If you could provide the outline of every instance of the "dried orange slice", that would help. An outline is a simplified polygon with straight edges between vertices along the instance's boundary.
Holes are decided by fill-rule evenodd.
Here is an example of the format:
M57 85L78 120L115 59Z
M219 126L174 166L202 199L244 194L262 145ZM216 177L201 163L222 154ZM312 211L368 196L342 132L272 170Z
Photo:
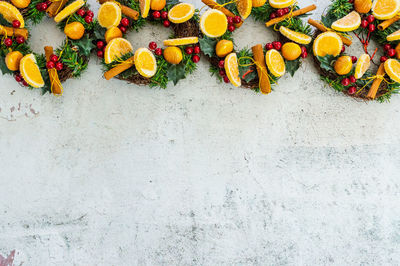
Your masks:
M393 32L392 34L388 35L386 39L388 40L386 41L395 41L400 39L400 30Z
M400 62L395 59L388 59L385 63L384 65L385 71L393 81L400 83Z
M376 0L373 2L372 9L372 13L376 19L382 20L386 20L394 17L399 12L400 8L400 0Z
M195 44L199 42L198 37L183 37L185 38L170 39L164 40L163 44L166 46L177 46L184 45Z
M43 79L39 68L37 64L35 56L32 54L27 54L21 59L19 68L22 76L27 83L31 86L35 88L39 88L44 86L45 84Z
M142 17L145 18L148 16L150 8L151 2L151 0L139 0L139 4L140 12Z
M24 28L24 19L22 15L18 9L16 7L9 3L4 1L0 1L0 13L7 22L11 23L15 20L17 20L21 23L20 28Z
M364 54L360 56L358 60L355 68L355 72L354 77L357 79L363 78L362 77L369 68L371 63L370 57L368 54Z
M344 17L334 22L331 26L331 28L337 31L343 32L347 32L355 30L359 28L361 24L361 17L359 13L355 11L353 11Z
M266 2L266 0L252 0L252 7L259 7L263 6Z
M135 66L138 72L144 77L149 78L155 75L157 70L157 63L156 59L154 55L149 49L145 48L140 48L135 52L134 57Z
M195 9L194 5L187 3L181 3L174 6L169 10L168 15L168 19L172 22L176 24L183 23L191 19L195 13Z
M338 56L341 52L343 45L343 43L340 37L337 33L330 31L319 34L317 37L314 41L313 48L313 52L315 56L320 56L322 57L328 55Z
M280 77L284 75L286 70L285 64L284 60L282 56L277 50L273 49L270 49L266 54L265 60L268 68L271 73L272 74L276 77Z
M308 35L291 30L289 28L282 26L279 29L280 33L287 38L297 43L306 45L310 43L312 41L312 37L308 36Z
M221 36L226 32L228 25L227 18L225 14L220 11L216 9L211 9L203 13L203 14L200 19L200 28L203 33L207 36L212 38L216 38Z
M61 22L63 20L69 16L74 13L85 4L85 1L83 0L76 0L67 6L62 10L54 17L54 21L57 23Z
M252 8L252 0L237 0L236 4L237 8L238 11L240 15L243 19L247 19L250 14L251 14Z
M115 27L119 25L121 20L121 9L119 5L117 3L113 2L104 2L106 3L102 4L98 12L98 21L100 25L101 26L108 29L112 27Z
M115 38L110 41L107 45L105 49L104 54L105 64L109 64L115 60L115 59L119 58L125 54L129 52L133 51L133 47L129 41L123 38Z
M273 8L283 8L288 7L295 3L297 1L295 0L270 0L269 3Z
M242 86L241 85L241 80L239 74L239 70L238 61L236 53L230 53L230 54L226 56L224 66L227 76L231 83L236 87Z

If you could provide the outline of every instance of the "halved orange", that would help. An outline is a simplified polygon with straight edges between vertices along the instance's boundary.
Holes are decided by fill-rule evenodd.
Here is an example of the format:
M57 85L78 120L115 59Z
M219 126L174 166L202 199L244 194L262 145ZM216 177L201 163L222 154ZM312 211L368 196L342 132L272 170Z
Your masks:
M170 39L164 40L163 44L166 46L177 46L184 45L195 44L199 42L198 37L183 37L185 38Z
M130 52L133 51L133 47L129 41L123 38L115 38L110 41L107 45L104 52L104 59L106 64L109 64L115 60L115 59L119 58L125 54Z
M36 61L34 54L27 54L21 59L19 69L22 76L27 83L31 86L35 88L39 88L44 86L45 84L39 68Z
M337 33L330 31L319 34L317 37L314 41L313 48L313 52L315 56L320 56L322 57L328 55L338 56L341 52L343 45L343 43L340 37Z
M83 0L76 0L67 6L62 10L54 17L54 21L57 23L61 22L63 20L69 16L74 13L85 4L85 1Z
M156 59L154 55L149 49L145 48L140 48L135 52L134 56L134 60L135 66L138 72L144 77L149 78L155 75L157 70L157 63Z
M174 6L169 10L168 15L168 19L172 22L176 24L180 23L184 23L192 18L195 12L195 8L194 5L187 3L181 3Z
M237 0L236 4L237 8L237 9L239 13L242 18L243 19L247 19L250 14L251 14L252 8L252 0Z
M121 20L121 8L117 3L113 2L104 2L106 3L102 4L98 12L98 21L100 25L101 26L108 29L112 27L115 27L119 25Z
M239 74L239 70L238 61L236 53L231 53L226 56L224 66L227 76L231 83L236 87L242 86L241 85L241 80Z
M139 0L139 4L140 12L142 17L145 18L148 16L150 8L151 2L151 0Z
M24 28L25 24L24 19L22 15L18 9L13 5L9 3L4 1L0 1L0 13L7 22L11 23L15 20L17 20L21 23L20 28Z
M305 34L294 31L286 27L282 26L279 29L280 33L287 38L297 43L306 45L310 43L312 41L312 37L309 36Z
M372 13L376 19L382 20L386 20L394 17L399 12L400 8L400 0L376 0L373 2L372 9Z
M400 39L400 30L398 30L392 33L393 34L388 35L386 39L388 40L386 41L395 41Z
M389 59L385 61L384 65L385 71L393 81L400 83L400 63L398 60L394 59Z
M204 13L203 14L200 19L200 28L203 33L207 36L212 38L216 38L221 36L226 32L228 25L227 18L225 14L220 11L216 9L211 9L209 10L208 10Z
M334 22L331 26L331 28L337 31L343 32L347 32L355 30L359 28L361 24L361 18L360 14L356 11L352 11L352 12L340 19Z
M284 75L286 70L285 64L284 60L282 56L277 50L273 49L271 49L266 53L266 57L265 58L267 66L270 72L276 77L280 77Z
M269 0L269 4L274 8L283 8L288 7L295 3L297 1L295 0Z
M357 79L363 78L362 77L369 68L371 63L371 60L369 55L367 54L362 54L359 58L356 65L354 77Z

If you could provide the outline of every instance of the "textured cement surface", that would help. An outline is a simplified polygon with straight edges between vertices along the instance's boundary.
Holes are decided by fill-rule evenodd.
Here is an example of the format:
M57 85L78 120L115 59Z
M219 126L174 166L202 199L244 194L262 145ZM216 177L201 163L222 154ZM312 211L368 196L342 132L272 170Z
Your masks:
M208 73L206 60L202 60L196 73L176 86L161 90L129 85L117 80L106 81L101 78L101 68L93 56L88 70L81 80L66 81L64 97L57 98L21 88L8 75L0 78L0 263L6 264L6 257L15 249L14 265L334 265L400 265L400 247L400 161L400 97L396 96L387 104L356 102L324 86L309 59L295 77L285 76L272 94L265 96L216 82ZM240 48L273 40L274 34L259 23L248 22L235 36ZM40 24L55 35L45 37L39 28L35 28L34 47L39 52L47 42L61 43L62 36L50 21ZM129 36L135 47L144 46L151 40L169 36L159 28L148 27L140 33ZM317 1L318 9L313 16L317 20L329 1ZM303 7L313 1L301 1Z

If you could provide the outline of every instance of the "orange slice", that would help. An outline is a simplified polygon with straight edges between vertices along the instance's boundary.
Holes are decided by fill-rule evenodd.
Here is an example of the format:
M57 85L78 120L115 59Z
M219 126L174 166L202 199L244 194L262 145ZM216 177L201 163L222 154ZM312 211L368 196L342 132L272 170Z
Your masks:
M331 28L337 31L343 32L347 32L352 31L358 29L361 24L361 17L359 13L355 11L353 11L344 17L334 22L331 26Z
M393 34L388 35L386 39L388 40L386 41L395 41L400 39L400 30L398 30L392 33Z
M266 54L266 58L265 58L267 66L270 72L276 77L280 77L284 75L286 70L284 60L282 56L277 50L273 49L270 49Z
M252 0L237 0L236 4L237 8L238 11L240 15L243 19L247 19L250 14L251 14L252 8Z
M133 51L133 49L131 43L127 40L123 38L115 38L110 41L107 45L105 49L104 54L105 64L109 64L115 60L115 59L119 58L125 54L129 52Z
M385 71L393 81L400 83L400 62L395 59L388 59L385 63L384 65Z
M121 9L119 5L117 3L113 2L104 2L106 3L102 4L98 12L98 21L100 25L101 26L108 29L112 27L115 27L119 25L121 20Z
M308 36L308 35L291 30L289 28L282 26L279 29L280 33L287 38L297 43L306 45L310 43L312 41L312 37Z
M368 54L364 54L359 57L359 58L356 65L354 77L357 79L363 78L362 77L369 68L371 63L370 62L370 57Z
M382 20L386 20L394 17L399 12L400 8L400 0L376 0L373 2L372 9L372 13L376 19Z
M224 66L227 76L231 83L236 87L242 86L241 85L241 80L239 74L238 60L237 57L236 53L230 53L230 54L226 56Z
M269 3L273 8L283 8L288 7L295 3L297 1L295 0L270 0Z
M15 20L17 20L21 23L20 28L24 28L25 24L24 23L24 19L22 15L18 9L16 7L9 3L4 1L0 1L0 13L7 22L11 23Z
M195 13L195 9L194 5L187 3L181 3L174 6L169 10L168 15L168 19L172 22L176 24L183 23L191 19Z
M340 37L337 33L330 31L319 34L317 37L314 41L313 48L313 52L315 56L320 56L322 57L328 55L338 56L341 52L343 45L343 43Z
M39 88L44 86L45 84L43 79L39 68L37 64L35 56L32 54L27 54L21 59L19 68L22 76L27 83L31 86L35 88Z
M145 48L140 48L135 52L134 57L135 66L138 72L144 77L149 78L155 75L157 70L157 63L156 59L154 55L149 49Z
M151 2L151 0L139 0L139 4L140 12L142 17L145 18L148 16L150 8Z
M226 32L228 25L227 18L225 14L220 11L216 9L211 9L203 13L203 14L200 19L200 28L203 33L207 36L212 38L216 38L221 36Z
M199 42L198 37L187 37L183 38L171 39L164 40L163 44L166 46L177 46L184 45L195 44Z

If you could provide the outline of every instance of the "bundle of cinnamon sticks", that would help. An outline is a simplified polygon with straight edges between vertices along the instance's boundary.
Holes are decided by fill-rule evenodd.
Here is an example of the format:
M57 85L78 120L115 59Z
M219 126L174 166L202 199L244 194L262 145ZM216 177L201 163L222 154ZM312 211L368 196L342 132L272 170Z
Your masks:
M265 57L263 49L263 46L260 44L258 44L254 46L253 45L252 50L255 64L257 68L257 71L259 79L259 85L260 91L264 94L269 94L271 91L271 86L265 61Z
M48 69L48 71L51 87L51 92L56 95L61 95L63 92L63 88L59 79L57 70L54 68L50 69ZM46 62L49 62L50 60L51 54L52 56L54 52L52 46L45 46L44 49L45 52Z
M269 20L270 21L266 22L266 26L269 27L279 23L287 19L295 17L306 14L307 13L316 9L316 5L313 4L304 8L296 10L283 16Z

